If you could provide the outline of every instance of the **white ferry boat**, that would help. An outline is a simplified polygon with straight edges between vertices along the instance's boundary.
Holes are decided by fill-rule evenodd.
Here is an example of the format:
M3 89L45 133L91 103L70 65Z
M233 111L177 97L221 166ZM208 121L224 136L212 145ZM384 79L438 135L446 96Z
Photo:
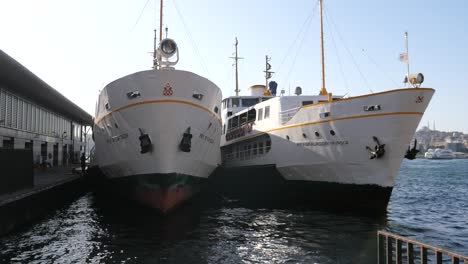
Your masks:
M188 71L177 70L173 68L179 59L179 52L175 40L166 38L161 41L154 54L154 69L134 73L116 80L107 85L100 93L97 104L94 130L95 148L95 160L100 169L110 181L110 186L119 192L143 204L157 209L165 213L198 192L209 176L220 163L220 146L221 126L220 107L222 96L221 90L210 80Z
M424 156L428 159L452 159L456 158L456 156L454 152L450 149L444 149L436 148L435 150L431 149L428 149Z
M322 66L322 88L319 95L302 95L300 87L296 89L296 96L276 96L276 84L270 81L270 90L264 85L251 86L251 96L232 96L223 100L222 107L223 129L221 140L222 170L217 175L216 183L221 184L227 192L234 193L236 188L242 190L242 195L251 194L255 199L270 198L280 200L292 197L305 201L314 201L308 204L381 209L386 209L402 161L408 146L423 115L434 93L434 89L418 87L423 80L422 74L408 75L413 88L403 88L351 97L336 96L328 92L325 87L324 69ZM267 77L270 66L267 59L266 67Z

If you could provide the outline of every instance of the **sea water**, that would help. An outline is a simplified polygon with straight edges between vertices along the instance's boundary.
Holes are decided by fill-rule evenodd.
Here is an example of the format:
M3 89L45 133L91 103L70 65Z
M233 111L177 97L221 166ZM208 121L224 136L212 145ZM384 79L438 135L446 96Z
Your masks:
M377 263L377 230L384 230L447 249L468 256L468 160L427 160L422 159L412 161L404 160L385 216L371 217L354 214L313 210L303 206L283 208L252 206L241 201L217 196L203 195L191 201L164 218L150 210L135 207L131 204L99 194L89 193L62 208L52 212L40 221L0 238L0 263L7 263Z

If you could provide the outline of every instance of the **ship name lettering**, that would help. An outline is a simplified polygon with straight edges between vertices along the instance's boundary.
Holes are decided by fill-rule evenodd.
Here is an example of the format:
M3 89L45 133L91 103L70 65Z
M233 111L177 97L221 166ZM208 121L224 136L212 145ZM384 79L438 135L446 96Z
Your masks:
M120 140L128 138L128 134L126 132L125 134L121 134L121 135L114 136L106 140L107 143L114 143L120 141Z
M201 133L199 137L204 140L211 144L215 143L214 142L214 139L211 138Z
M319 146L336 145L346 145L350 143L346 140L337 140L335 141L313 141L297 143L297 146Z

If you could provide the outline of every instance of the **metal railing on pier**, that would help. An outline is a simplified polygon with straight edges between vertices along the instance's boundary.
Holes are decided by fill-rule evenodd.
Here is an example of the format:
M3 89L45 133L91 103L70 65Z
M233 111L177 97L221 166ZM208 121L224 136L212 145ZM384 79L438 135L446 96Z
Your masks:
M395 264L406 263L410 264L419 263L423 264L432 263L438 263L436 264L448 263L459 264L461 263L468 264L468 256L464 256L444 249L413 240L407 238L383 231L378 231L377 235L378 243L378 263L381 264L385 263L390 264L397 263Z

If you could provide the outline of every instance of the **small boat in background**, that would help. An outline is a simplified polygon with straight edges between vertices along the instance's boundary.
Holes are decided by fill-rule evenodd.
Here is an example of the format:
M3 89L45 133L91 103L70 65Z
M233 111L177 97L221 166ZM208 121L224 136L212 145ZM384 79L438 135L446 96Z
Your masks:
M436 148L435 150L431 149L428 149L424 156L428 159L452 159L456 158L456 156L454 152L450 149L444 149Z

